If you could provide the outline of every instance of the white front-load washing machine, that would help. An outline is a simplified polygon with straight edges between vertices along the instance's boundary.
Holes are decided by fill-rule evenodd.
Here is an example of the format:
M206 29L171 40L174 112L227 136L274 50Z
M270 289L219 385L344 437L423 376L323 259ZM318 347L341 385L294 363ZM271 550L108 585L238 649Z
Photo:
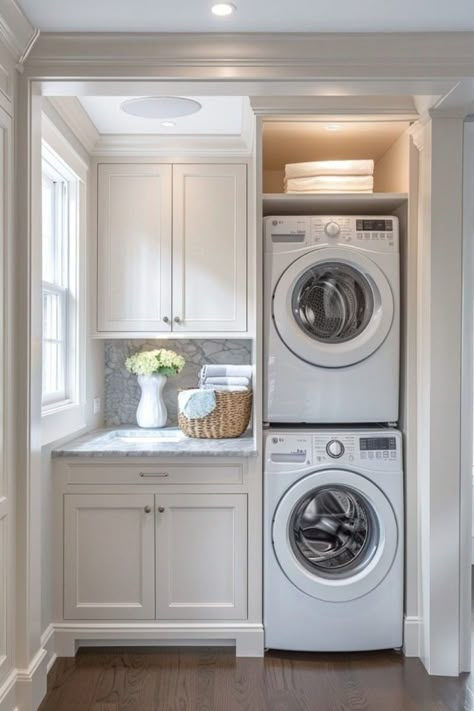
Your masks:
M264 332L265 382L264 420L269 423L396 423L399 414L400 302L399 273L399 234L397 218L392 216L294 216L265 218Z
M401 434L394 429L357 429L275 430L265 433L264 516L264 611L265 645L269 648L308 651L350 651L395 648L402 646L403 594L403 483Z

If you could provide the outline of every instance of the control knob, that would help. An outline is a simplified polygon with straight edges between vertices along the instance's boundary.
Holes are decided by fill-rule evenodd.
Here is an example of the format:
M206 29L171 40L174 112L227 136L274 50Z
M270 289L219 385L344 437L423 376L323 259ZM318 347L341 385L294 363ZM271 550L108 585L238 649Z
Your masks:
M325 226L325 230L326 234L330 237L336 237L340 232L340 227L338 223L334 221L329 221Z
M336 440L331 440L327 445L326 450L328 454L331 458L339 458L343 455L345 450L343 445L340 441Z

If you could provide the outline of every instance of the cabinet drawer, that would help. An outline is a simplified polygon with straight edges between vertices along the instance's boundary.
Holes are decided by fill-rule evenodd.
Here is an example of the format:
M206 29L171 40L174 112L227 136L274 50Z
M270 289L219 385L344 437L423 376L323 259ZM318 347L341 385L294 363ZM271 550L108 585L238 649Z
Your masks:
M164 463L132 465L128 464L112 463L93 464L68 463L68 483L93 485L116 484L167 485L185 484L189 485L198 484L222 484L237 485L243 483L243 464L199 464L191 463L175 464Z

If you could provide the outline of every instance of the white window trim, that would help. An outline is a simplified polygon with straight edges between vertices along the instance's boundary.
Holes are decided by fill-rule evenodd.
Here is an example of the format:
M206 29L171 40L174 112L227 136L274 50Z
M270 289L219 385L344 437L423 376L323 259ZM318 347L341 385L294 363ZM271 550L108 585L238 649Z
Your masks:
M80 209L72 209L69 218L73 223L76 239L74 247L76 259L70 260L69 265L73 264L73 269L69 272L71 290L77 299L78 309L74 309L75 319L68 319L68 330L74 334L69 343L76 344L77 352L71 354L70 362L74 364L74 369L68 368L68 391L73 396L61 401L42 405L42 446L47 445L81 431L86 427L85 409L86 397L86 334L87 312L86 283L87 254L86 250L87 210L86 202L87 166L59 130L47 117L43 116L43 155L47 162L63 176L71 181L70 188L76 186L77 194L69 196Z

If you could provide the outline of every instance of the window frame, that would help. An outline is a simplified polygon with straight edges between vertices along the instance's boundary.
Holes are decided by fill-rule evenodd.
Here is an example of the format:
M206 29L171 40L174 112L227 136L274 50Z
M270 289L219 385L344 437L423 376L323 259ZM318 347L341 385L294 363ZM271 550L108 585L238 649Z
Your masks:
M62 284L43 282L43 269L41 269L41 296L43 300L43 287L59 294L66 284L66 313L65 326L67 356L65 360L65 384L64 393L56 393L51 397L43 397L43 389L41 385L42 445L51 443L83 429L85 425L86 382L85 377L87 305L86 292L86 268L87 262L86 235L87 215L86 211L87 181L88 166L81 159L58 128L43 114L43 130L41 160L41 176L43 180L43 167L47 168L46 175L56 177L65 183L67 194L66 223L68 247L61 266L63 273Z

